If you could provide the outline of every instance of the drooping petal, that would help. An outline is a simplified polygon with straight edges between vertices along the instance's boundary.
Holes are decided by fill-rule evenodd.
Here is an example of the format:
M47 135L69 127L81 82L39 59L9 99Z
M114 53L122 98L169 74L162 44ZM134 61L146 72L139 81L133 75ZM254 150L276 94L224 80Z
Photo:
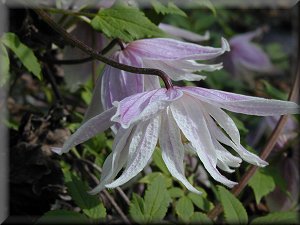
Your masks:
M128 158L129 145L130 143L131 142L127 141L131 139L134 132L132 128L125 129L121 128L118 131L116 136L112 147L113 151L106 159L103 166L100 182L95 188L88 192L91 194L96 194L98 193L105 188L105 185L113 181L125 164Z
M217 159L216 150L212 142L212 139L206 123L205 119L198 102L189 96L183 96L181 100L173 102L170 106L173 116L177 124L185 136L191 143L198 155L203 164L206 169L214 179L230 187L234 186L236 183L229 180L225 177L219 173L219 172L216 168L217 163Z
M192 74L188 71L184 70L184 68L179 66L181 65L179 63L178 67L175 63L171 62L156 60L144 60L144 63L146 67L159 69L165 72L171 79L176 81L183 80L193 81L197 81L207 78L204 76L199 75L195 74Z
M211 131L211 133L219 142L231 147L233 149L241 156L241 158L250 163L261 167L268 165L269 164L265 161L261 159L256 155L250 152L244 148L241 144L237 145L230 140L215 123L211 118L207 117L207 120L209 128Z
M162 157L168 169L172 175L174 177L184 184L187 189L198 194L202 192L200 192L192 186L186 178L184 172L183 162L184 158L184 148L183 144L181 140L181 135L179 127L177 126L171 113L172 112L162 113L162 118L160 135L159 142L160 146L162 150Z
M117 113L113 116L112 121L120 123L122 127L127 128L131 124L139 120L143 120L144 121L150 118L154 115L166 108L171 102L181 97L182 96L182 92L172 88L168 90L164 88L153 90L154 91L145 92L128 97L124 99L118 103L116 103L117 109L118 107Z
M222 37L222 47L220 48L207 47L190 43L188 43L172 39L164 38L154 38L148 39L138 40L131 43L126 47L137 55L145 59L162 60L190 60L188 59L197 60L206 60L214 58L222 54L226 51L229 51L230 49L228 42Z
M114 107L110 109L105 111L99 115L96 116L90 119L81 125L74 134L72 134L69 138L64 144L62 148L55 148L57 147L52 148L52 151L56 152L58 154L62 154L67 152L73 147L91 138L97 134L103 132L114 124L111 120L111 117L115 114L117 109Z
M152 119L138 124L130 144L129 149L127 165L121 176L111 183L104 186L108 188L114 188L121 185L125 183L138 174L146 165L150 159L154 150L158 140L158 136L160 128L160 119L161 121L160 114Z
M202 103L206 112L214 118L214 119L225 131L229 136L236 144L240 144L240 135L239 131L234 122L224 111L219 108L204 102Z
M133 74L122 70L117 69L107 65L104 70L102 77L102 88L101 86L102 94L102 103L105 109L111 108L114 101L119 101L129 96L134 94L143 92L144 88L142 75ZM126 51L121 51L114 54L112 59L123 64L130 65L138 67L141 67L140 61L134 56Z
M268 56L264 51L253 44L251 43L239 43L239 45L234 45L236 46L232 47L234 52L233 55L234 59L241 65L235 65L238 66L243 66L250 70L258 71L263 72L271 71L273 68L273 66Z
M196 97L200 100L209 103L218 107L226 109L234 112L252 115L263 116L279 115L290 114L294 114L299 113L300 108L296 103L288 101L275 100L236 94L231 93L223 91L216 90L197 87L182 87L181 90L188 94Z
M158 27L167 33L173 35L176 39L176 37L184 39L188 41L194 42L198 42L202 41L207 40L210 38L210 35L208 31L206 31L204 35L200 35L190 31L173 26L168 24L162 23L160 23Z

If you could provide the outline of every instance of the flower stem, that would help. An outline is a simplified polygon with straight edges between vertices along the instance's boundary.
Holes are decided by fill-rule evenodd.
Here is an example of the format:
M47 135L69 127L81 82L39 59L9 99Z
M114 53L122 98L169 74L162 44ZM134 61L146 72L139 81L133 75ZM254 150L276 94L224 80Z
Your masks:
M274 147L277 142L277 140L287 121L288 117L288 115L284 115L280 117L280 118L270 137L261 154L260 153L260 158L264 160L269 156ZM252 165L246 172L242 177L240 181L231 191L231 192L234 196L238 196L248 183L250 179L255 173L258 168L257 166ZM290 92L288 100L291 101L295 101L298 97L299 91L298 82L299 84L300 70L300 63L298 66L296 75L293 84L293 86ZM208 213L208 217L213 220L214 219L220 214L224 211L220 203L219 203Z
M150 68L140 68L127 65L119 63L103 56L93 49L74 37L74 36L70 34L64 29L55 22L44 10L35 8L36 9L33 9L40 17L42 19L51 27L61 35L70 44L77 47L86 53L94 58L107 64L118 69L133 73L149 75L155 75L160 77L163 81L167 89L172 88L173 86L172 82L168 75L164 72L162 70Z

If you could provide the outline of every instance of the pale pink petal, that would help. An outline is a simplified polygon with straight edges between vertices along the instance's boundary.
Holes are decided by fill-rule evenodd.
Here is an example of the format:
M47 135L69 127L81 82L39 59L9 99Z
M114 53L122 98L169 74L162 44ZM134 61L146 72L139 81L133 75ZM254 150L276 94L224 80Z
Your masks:
M206 60L214 58L222 54L226 51L229 51L229 45L227 41L222 37L222 47L220 48L207 47L190 43L175 40L166 38L155 38L151 39L144 39L135 41L131 43L126 47L137 55L145 59L162 60L190 60L188 59L197 60Z
M102 76L102 88L101 86L102 94L102 103L105 109L111 108L114 101L119 101L129 96L134 94L143 92L144 88L142 75L138 75L117 69L110 66L106 66L104 72ZM121 51L114 54L115 55L111 58L121 63L138 67L142 66L137 58L130 54L126 51Z
M111 183L104 185L108 188L114 188L121 185L125 183L142 171L146 165L149 161L152 155L158 140L158 138L160 127L160 116L158 115L152 119L142 123L138 124L130 143L128 156L127 165L121 176Z
M183 159L184 161L184 147L181 140L181 135L180 130L176 124L172 115L171 112L162 113L161 131L159 138L159 143L162 150L162 157L168 169L172 175L174 177L184 184L187 189L198 194L202 194L198 190L193 187L186 178L184 172Z
M247 150L241 145L237 145L230 140L227 135L225 135L222 131L215 123L211 118L207 117L207 123L211 132L211 133L217 141L231 147L233 149L241 156L241 158L250 163L261 167L268 165L269 164L265 161L261 159L256 155L252 153Z
M204 35L200 35L190 31L184 29L178 28L178 27L163 23L160 23L158 27L167 33L179 38L185 39L185 40L193 42L200 42L206 40L210 39L210 35L208 31L206 31Z
M224 111L219 108L204 102L201 104L203 104L205 111L207 111L208 114L213 117L216 122L220 125L229 136L236 144L240 144L240 135L239 131L234 122Z
M191 143L198 155L203 164L206 169L214 179L230 187L234 186L236 183L229 180L227 178L220 174L216 167L217 163L217 157L216 150L212 142L212 139L206 123L205 119L198 102L191 97L187 96L183 96L181 100L173 102L170 107L174 118L177 124L185 136Z
M95 188L88 192L91 194L96 194L98 193L105 188L105 185L113 181L125 164L128 158L129 144L131 143L127 140L130 140L132 138L134 131L130 128L126 129L120 128L118 131L116 136L112 147L113 151L106 159L103 166L100 182Z
M253 44L251 43L239 43L239 45L231 46L232 50L233 58L238 61L240 65L238 66L243 66L250 70L265 72L270 71L274 68L268 56L264 51Z
M177 81L181 80L196 81L201 80L206 78L207 77L195 74L191 74L190 71L185 70L185 68L184 67L180 67L180 63L177 67L176 64L177 61L174 62L174 63L170 61L150 60L144 60L144 64L146 67L159 69L163 71L173 80Z
M97 134L103 132L114 124L111 120L111 117L115 114L117 109L116 108L112 108L110 109L105 111L99 115L96 116L90 119L81 125L74 134L72 134L69 138L64 144L62 148L52 148L52 151L57 152L55 153L62 154L68 152L71 148L91 138Z
M123 126L121 127L127 128L131 124L136 121L141 120L146 120L150 118L154 115L166 108L171 102L181 97L183 93L179 90L171 89L160 88L162 89L152 90L154 91L145 92L128 97L124 99L118 103L116 103L118 110L114 117L113 116L112 120L119 123Z
M179 89L185 92L185 93L196 97L200 100L209 103L218 107L226 109L230 111L240 113L252 115L263 116L277 115L290 114L294 114L299 113L300 106L293 102L277 100L261 98L257 97L253 97L237 94L216 90L197 87L183 87Z

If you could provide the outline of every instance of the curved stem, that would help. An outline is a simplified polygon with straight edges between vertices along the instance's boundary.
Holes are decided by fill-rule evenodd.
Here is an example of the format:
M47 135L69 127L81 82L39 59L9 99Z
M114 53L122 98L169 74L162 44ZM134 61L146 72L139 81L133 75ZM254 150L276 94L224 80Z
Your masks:
M172 82L168 75L164 72L158 69L148 68L140 68L123 64L121 64L117 62L105 57L97 52L93 49L74 37L74 36L70 34L56 23L48 14L43 11L45 10L37 9L33 9L46 23L61 35L67 41L72 45L77 47L86 53L94 58L107 64L118 69L133 73L149 75L156 75L160 77L163 81L167 89L172 88L173 86Z
M289 115L285 115L280 117L280 119L277 124L270 137L261 154L260 153L260 157L264 160L268 157L277 142L277 140L287 121ZM258 168L258 167L252 165L246 172L239 182L230 192L236 196L238 196L241 192L246 186L251 177L252 177ZM288 100L296 101L298 97L299 91L299 86L298 86L300 74L300 65L299 63L293 84L293 86L290 92ZM223 212L223 208L219 202L208 214L209 219L215 219L217 216Z

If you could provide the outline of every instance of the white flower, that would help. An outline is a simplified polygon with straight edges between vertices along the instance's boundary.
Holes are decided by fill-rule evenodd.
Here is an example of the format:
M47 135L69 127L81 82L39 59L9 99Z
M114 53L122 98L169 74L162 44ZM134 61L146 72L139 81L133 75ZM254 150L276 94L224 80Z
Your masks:
M119 102L115 102L113 107L85 122L69 139L62 148L53 148L58 153L64 153L76 145L85 141L110 127L116 123L122 125L115 137L112 152L105 161L100 183L91 193L95 194L105 188L114 188L125 183L138 174L147 165L158 142L162 151L162 157L170 173L191 191L199 193L188 181L185 176L183 163L185 147L182 141L183 135L189 142L190 149L196 153L207 171L215 180L224 184L229 187L235 186L235 182L229 180L218 171L217 167L228 172L233 172L233 168L239 167L242 159L257 166L264 166L268 164L254 154L248 151L241 145L239 132L233 121L221 108L234 112L262 116L279 115L299 112L299 107L296 103L290 102L253 97L197 87L175 87L168 89L162 88L130 96ZM230 146L239 156L234 156L220 144ZM122 168L125 168L120 176L115 178Z

